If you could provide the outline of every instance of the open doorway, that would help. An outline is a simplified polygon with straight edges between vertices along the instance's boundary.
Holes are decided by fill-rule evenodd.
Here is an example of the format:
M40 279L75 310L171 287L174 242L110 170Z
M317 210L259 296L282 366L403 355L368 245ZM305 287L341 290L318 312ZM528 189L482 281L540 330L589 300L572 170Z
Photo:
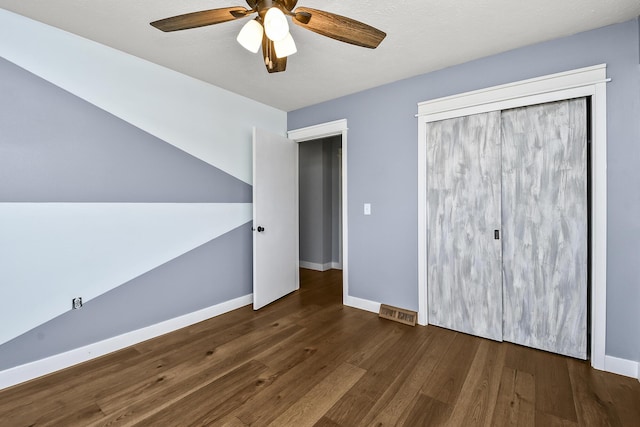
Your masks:
M338 166L338 215L339 219L338 224L338 242L334 242L333 237L331 241L332 253L335 244L337 244L339 253L338 259L339 265L342 269L343 292L343 303L349 305L350 298L348 291L348 230L347 213L348 209L347 202L348 199L347 194L347 163L347 121L344 119L334 121L289 131L288 138L299 143L305 143L311 141L336 138L335 140L340 141L339 146L339 156L332 160L337 160ZM332 212L337 207L333 203L331 206ZM323 262L322 268L326 267ZM306 261L301 256L301 260Z
M299 251L300 267L320 271L325 271L331 269L342 269L342 246L341 191L341 172L342 138L340 134L329 137L306 141L299 144Z

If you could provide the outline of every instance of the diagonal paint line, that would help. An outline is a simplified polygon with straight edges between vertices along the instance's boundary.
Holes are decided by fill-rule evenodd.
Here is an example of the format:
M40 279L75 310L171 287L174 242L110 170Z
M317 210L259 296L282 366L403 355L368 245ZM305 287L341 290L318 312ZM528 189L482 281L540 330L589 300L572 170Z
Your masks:
M252 127L257 126L282 135L286 134L287 116L285 112L114 49L7 11L0 10L0 56L149 133L247 183L252 184Z
M0 343L5 342L71 309L71 299L79 295L86 301L108 291L245 223L252 219L252 205L247 203L18 203L1 203L0 208L0 311L4 319L13 319L0 329Z

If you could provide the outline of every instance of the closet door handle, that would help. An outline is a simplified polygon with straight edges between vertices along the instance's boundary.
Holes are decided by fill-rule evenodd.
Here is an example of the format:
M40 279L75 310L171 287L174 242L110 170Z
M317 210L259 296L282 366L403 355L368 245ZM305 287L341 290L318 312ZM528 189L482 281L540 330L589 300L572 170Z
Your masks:
M497 230L494 230L494 238L495 240L499 240L500 239L499 230L495 229Z

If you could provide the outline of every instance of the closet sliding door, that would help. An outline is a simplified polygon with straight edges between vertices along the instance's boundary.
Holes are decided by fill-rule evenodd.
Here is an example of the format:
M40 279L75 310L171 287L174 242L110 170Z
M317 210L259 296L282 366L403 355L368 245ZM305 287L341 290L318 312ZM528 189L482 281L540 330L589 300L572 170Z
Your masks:
M429 309L429 323L479 336L502 341L501 243L494 238L494 230L500 228L501 179L500 172L500 111L428 123L427 128L427 199L428 203L427 270Z
M502 111L502 186L503 256L504 340L565 355L585 359L587 342L587 239L588 234L587 205L587 146L586 99L582 98Z

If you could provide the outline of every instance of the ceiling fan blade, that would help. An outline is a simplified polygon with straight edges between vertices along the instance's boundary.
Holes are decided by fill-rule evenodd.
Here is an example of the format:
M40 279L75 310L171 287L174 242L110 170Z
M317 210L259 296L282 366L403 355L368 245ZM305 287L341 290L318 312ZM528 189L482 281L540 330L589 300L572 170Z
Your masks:
M282 0L282 3L286 9L286 10L291 11L296 5L298 0Z
M322 35L344 42L372 49L376 48L386 36L386 33L373 27L358 21L339 15L311 8L300 7L295 10L296 17L292 21L297 25ZM303 22L306 19L298 19L298 13L301 17L305 17L305 13L312 15L307 23Z
M154 27L166 32L188 29L211 25L234 20L253 12L243 7L237 6L233 7L221 8L190 13L171 17L149 23Z
M236 18L242 18L256 12L257 11L253 9L251 10L244 9L242 10L234 10L230 11L231 15L232 15Z
M275 51L274 42L264 35L262 42L262 47L263 57L266 68L269 73L273 73L285 71L287 61L287 57L281 58L277 58Z
M296 13L291 13L291 16L293 16L295 20L302 24L303 24L307 25L311 18L311 14L307 12L302 12L296 11Z

